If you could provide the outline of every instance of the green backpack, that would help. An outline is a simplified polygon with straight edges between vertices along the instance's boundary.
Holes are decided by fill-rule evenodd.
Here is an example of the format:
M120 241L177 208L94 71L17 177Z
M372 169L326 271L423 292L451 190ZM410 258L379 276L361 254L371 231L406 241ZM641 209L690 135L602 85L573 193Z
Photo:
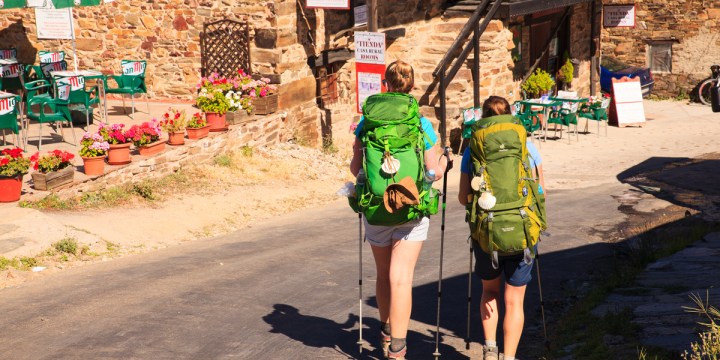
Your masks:
M538 242L541 231L547 228L544 195L539 193L538 184L530 167L526 145L526 130L518 119L511 115L500 115L478 120L472 126L472 134L469 145L472 164L472 199L467 206L467 218L473 239L478 242L483 250L492 256L493 267L498 268L498 256L524 254L526 262L536 255L534 245Z
M437 213L439 195L437 191L421 191L425 170L424 164L425 134L422 129L417 101L412 95L401 93L380 93L368 97L363 106L364 123L359 138L362 144L364 155L363 170L366 175L365 184L356 184L356 198L350 198L350 204L356 212L362 212L369 224L386 226L403 224L411 220ZM408 176L413 179L418 190L420 200L418 205L407 205L398 211L389 214L383 203L383 195L388 185L396 183ZM384 160L390 156L400 163L395 174L388 174L381 168Z

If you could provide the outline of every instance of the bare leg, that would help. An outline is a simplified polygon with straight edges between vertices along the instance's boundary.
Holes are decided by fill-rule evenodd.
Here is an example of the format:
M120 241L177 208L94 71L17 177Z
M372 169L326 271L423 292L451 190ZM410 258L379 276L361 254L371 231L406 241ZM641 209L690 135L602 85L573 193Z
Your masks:
M376 286L376 298L378 305L379 314L381 322L386 323L389 321L390 305L390 262L392 251L392 246L383 247L371 246L373 255L375 260L377 277Z
M480 307L481 315L481 320L484 333L486 340L496 341L497 337L497 327L499 319L498 310L498 302L501 279L499 277L492 280L482 280L482 294Z
M518 287L506 284L505 289L505 300L506 312L503 323L504 333L504 354L510 356L515 356L522 332L524 324L524 299L526 286L522 286Z
M393 240L392 251L390 266L390 289L391 293L390 302L390 312L391 334L392 338L406 338L409 324L412 305L412 286L414 269L423 244L423 241L399 241Z

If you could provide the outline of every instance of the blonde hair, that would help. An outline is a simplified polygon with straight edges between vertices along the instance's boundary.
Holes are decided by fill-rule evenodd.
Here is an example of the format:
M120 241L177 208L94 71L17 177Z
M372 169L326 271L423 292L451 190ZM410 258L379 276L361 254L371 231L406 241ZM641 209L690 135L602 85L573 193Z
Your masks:
M483 103L482 110L482 117L485 118L498 115L511 114L510 106L508 102L505 98L497 96L491 96Z
M414 72L412 66L400 60L397 60L388 66L385 73L385 79L394 92L410 93L414 85Z

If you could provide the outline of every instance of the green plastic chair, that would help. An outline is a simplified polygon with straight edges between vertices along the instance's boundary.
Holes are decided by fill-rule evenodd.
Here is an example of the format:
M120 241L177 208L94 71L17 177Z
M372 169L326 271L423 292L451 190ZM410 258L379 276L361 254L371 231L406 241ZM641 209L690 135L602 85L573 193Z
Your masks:
M608 115L607 110L611 102L611 98L604 98L601 103L599 107L596 107L585 104L582 106L579 112L579 116L588 120L597 121L598 126L598 130L597 135L599 138L600 128L600 123L603 122L605 123L605 136L607 136L608 119ZM586 132L587 130L587 124L586 126Z
M581 101L568 101L568 99L558 98L551 98L551 100L563 101L563 102L559 109L554 109L550 111L548 119L548 124L554 124L568 127L568 133L570 130L570 125L575 125L575 129L576 141L579 141L578 128L578 109L582 103ZM560 137L557 137L557 126L554 127L554 135L557 139L562 137L562 129L561 132ZM570 137L568 134L568 140L570 143Z
M93 111L93 105L101 106L100 105L99 87L96 85L88 89L85 88L85 80L84 76L79 75L77 76L55 76L53 79L57 87L65 85L70 86L70 92L68 100L71 110L76 111L80 111L84 113L86 117L86 130L89 130L90 122L89 124L90 115Z
M41 151L42 139L42 128L44 123L55 123L60 122L61 135L64 142L65 140L62 122L69 122L73 136L73 145L76 145L76 140L69 107L70 86L66 85L60 85L56 90L57 97L51 98L40 96L28 97L27 104L27 118L38 122L39 130L38 151ZM33 105L39 105L37 111L33 110ZM26 147L28 140L26 137Z
M3 132L3 146L6 146L6 133L5 131L9 129L15 136L15 146L25 148L20 140L20 129L18 125L18 115L19 113L18 108L21 104L21 96L3 93L0 96L0 128Z
M18 92L22 91L22 84L21 80L22 72L22 65L18 63L13 64L0 64L0 90L8 92Z
M512 106L512 111L515 116L519 119L529 135L534 139L534 133L542 128L542 124L539 116L537 111L532 111L529 106L523 106L523 104L519 102L515 102Z
M132 103L132 118L134 119L135 108L134 101L134 94L145 94L148 114L150 112L149 107L149 101L145 79L146 60L121 60L122 75L110 75L104 79L104 86L106 94L121 94L123 101L123 109L127 115L125 104L124 95L130 94ZM110 87L108 84L108 77L117 82L117 87Z

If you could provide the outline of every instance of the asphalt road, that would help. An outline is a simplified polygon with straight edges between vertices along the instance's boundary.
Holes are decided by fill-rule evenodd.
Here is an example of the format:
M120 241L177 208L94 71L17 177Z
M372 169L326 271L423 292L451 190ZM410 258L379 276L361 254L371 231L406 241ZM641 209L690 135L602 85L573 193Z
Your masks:
M383 354L376 348L378 323L374 299L374 270L369 246L363 243L363 352L359 354L358 337L359 300L358 287L358 219L342 200L327 206L295 213L222 237L192 242L159 251L69 269L17 287L0 290L0 359L378 359ZM541 243L541 270L548 322L554 321L554 304L572 295L610 251L599 234L625 219L612 196L622 195L627 185L610 185L588 189L551 192L548 207L552 235ZM465 348L469 248L463 210L456 202L456 189L450 188L444 249L440 352L443 359L466 359L470 354ZM414 294L415 304L408 341L410 359L431 359L434 350L441 216L433 216L430 238L424 247L416 272ZM521 358L533 358L526 350L543 341L536 281L530 287L526 302L527 325L520 351ZM479 283L474 279L471 337L475 351L482 338L478 315Z

